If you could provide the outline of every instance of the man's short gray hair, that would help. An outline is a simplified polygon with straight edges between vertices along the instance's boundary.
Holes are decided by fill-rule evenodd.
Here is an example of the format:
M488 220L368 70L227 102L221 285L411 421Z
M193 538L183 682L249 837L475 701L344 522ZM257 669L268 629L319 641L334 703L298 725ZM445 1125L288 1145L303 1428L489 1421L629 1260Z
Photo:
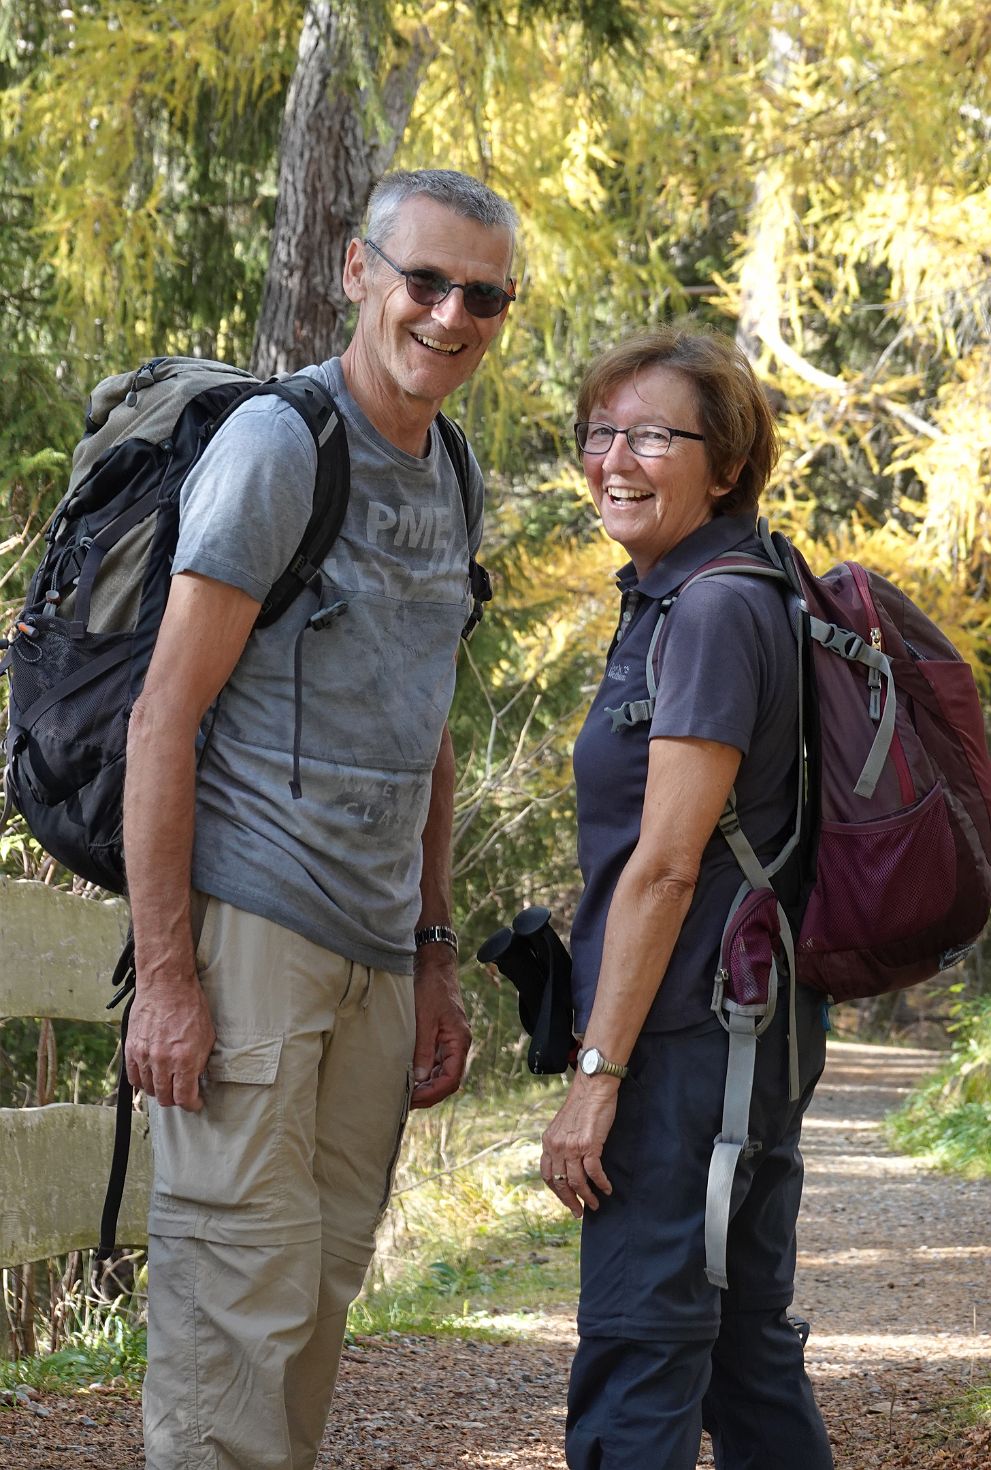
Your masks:
M502 228L508 232L514 249L519 220L516 211L510 203L478 180L455 170L425 169L406 171L395 171L385 175L374 188L369 199L365 230L366 236L377 241L387 240L394 226L401 206L409 199L418 196L425 196L443 205L464 218L474 220L489 228Z

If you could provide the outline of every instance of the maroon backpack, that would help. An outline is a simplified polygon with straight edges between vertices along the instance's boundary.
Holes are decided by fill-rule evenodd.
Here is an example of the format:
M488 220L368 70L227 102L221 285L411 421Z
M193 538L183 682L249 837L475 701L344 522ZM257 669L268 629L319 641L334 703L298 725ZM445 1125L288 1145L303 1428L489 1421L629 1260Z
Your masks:
M957 963L977 941L991 913L991 768L981 706L970 667L935 624L896 586L857 563L845 562L817 578L791 543L761 520L758 529L766 557L727 554L698 569L677 592L679 597L697 580L727 573L767 576L782 583L793 616L801 674L798 731L802 785L793 833L774 862L762 864L739 826L732 796L719 824L744 878L724 930L712 1007L731 1036L722 1132L712 1155L706 1216L707 1274L725 1288L725 1250L732 1182L739 1157L755 1146L747 1136L755 1043L775 1013L778 957L787 956L789 974L834 1001L873 996L918 983ZM665 601L647 658L649 707L656 692L656 660L661 628L674 598ZM790 987L790 1096L798 1097L794 987ZM631 706L626 723L649 717Z
M955 964L978 940L991 912L991 770L981 705L970 668L937 626L896 586L855 562L840 563L818 578L789 541L760 522L760 534L770 562L764 570L750 558L719 558L691 578L735 571L785 577L796 596L797 629L806 673L801 728L808 797L800 813L798 837L810 877L795 938L795 972L800 981L838 1001L877 995L920 982ZM747 845L734 835L732 817L726 817L722 829L739 860ZM764 871L771 877L782 865L779 859Z

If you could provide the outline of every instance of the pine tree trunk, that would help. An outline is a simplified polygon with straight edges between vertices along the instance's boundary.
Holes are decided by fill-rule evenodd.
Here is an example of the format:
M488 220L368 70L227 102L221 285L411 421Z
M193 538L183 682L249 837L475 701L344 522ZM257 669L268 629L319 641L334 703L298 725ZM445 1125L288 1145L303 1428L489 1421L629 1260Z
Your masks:
M383 122L379 127L363 111L363 98L348 82L348 57L341 19L334 0L311 0L304 16L296 67L288 94L282 128L277 203L267 273L252 357L252 370L261 377L298 368L340 352L347 341L347 302L340 279L348 241L357 234L371 189L390 164L408 120L420 74L429 56L426 35L417 36L388 74L377 100ZM375 58L375 41L367 35L367 56Z

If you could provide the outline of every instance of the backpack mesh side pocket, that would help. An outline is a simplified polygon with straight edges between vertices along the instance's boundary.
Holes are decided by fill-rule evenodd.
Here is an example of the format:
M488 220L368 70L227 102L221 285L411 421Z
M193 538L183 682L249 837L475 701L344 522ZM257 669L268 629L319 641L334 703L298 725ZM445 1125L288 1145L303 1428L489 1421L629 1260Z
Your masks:
M123 870L119 855L121 840L121 772L127 737L131 641L128 634L89 635L83 640L73 640L66 625L58 619L39 619L34 637L20 636L12 645L8 780L14 801L41 846L73 871L116 892L123 889Z

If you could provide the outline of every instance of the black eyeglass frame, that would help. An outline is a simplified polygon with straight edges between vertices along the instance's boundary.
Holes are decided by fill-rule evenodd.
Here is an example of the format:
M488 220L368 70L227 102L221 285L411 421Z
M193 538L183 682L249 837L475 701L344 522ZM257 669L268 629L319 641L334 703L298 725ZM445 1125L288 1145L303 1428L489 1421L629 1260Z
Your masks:
M368 246L398 274L404 277L408 295L419 305L434 306L447 298L453 289L461 289L466 312L480 319L490 319L499 315L516 299L515 280L508 281L513 290L508 291L490 282L453 282L440 272L423 268L405 269L392 260L374 241L367 237L362 242ZM426 297L415 295L413 283L416 278L421 278ZM484 310L477 310L480 301L476 295L474 308L468 294L481 291ZM429 284L430 280L436 284L433 289ZM439 290L443 282L445 289Z
M632 454L642 458L661 458L669 451L673 437L680 437L700 442L705 442L703 435L690 431L686 431L664 425L645 422L622 429L602 421L577 421L573 426L575 438L579 453L598 457L609 452L618 434L624 434ZM636 431L645 429L662 430L668 437L664 447L656 453L647 453L636 448L631 437ZM608 445L601 449L589 449L581 443L582 431L586 431L593 426L610 430L611 437Z

